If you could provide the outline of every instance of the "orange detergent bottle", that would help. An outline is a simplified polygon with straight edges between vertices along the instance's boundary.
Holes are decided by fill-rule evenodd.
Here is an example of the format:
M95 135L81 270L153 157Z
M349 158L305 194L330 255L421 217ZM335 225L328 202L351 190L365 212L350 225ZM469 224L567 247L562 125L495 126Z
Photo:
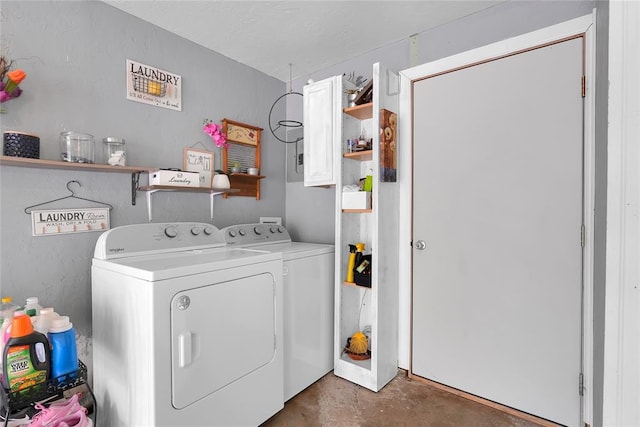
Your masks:
M12 322L10 337L4 349L3 358L3 387L15 391L46 382L50 375L50 348L48 339L44 334L34 331L30 317L25 314L20 314L15 316Z

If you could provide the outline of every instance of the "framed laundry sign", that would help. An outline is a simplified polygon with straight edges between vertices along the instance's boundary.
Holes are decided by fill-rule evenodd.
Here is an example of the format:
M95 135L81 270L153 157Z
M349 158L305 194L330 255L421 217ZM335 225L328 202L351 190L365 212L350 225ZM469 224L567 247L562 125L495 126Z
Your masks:
M101 232L110 228L110 223L109 208L87 208L83 209L31 210L32 226L32 236L44 236L98 231Z
M183 170L190 172L199 172L199 177L200 187L211 188L214 172L213 168L214 164L214 152L204 150L196 149L189 147L185 147L183 150Z
M182 76L131 60L127 59L126 64L127 99L134 101L169 109L182 111L181 94Z

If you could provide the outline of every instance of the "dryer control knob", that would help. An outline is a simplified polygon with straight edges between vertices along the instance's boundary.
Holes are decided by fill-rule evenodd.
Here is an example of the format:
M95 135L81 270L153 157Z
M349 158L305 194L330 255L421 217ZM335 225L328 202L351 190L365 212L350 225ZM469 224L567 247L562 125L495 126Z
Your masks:
M192 227L191 230L192 235L196 236L200 234L201 231L200 228L196 227Z
M209 226L205 226L203 231L206 235L210 235L213 234L213 228Z
M277 227L271 227L270 230L271 233L276 233L278 231Z
M281 226L279 226L278 229L277 229L279 233L283 233L285 231L283 227Z
M229 229L228 234L231 238L235 238L237 234L234 230L230 230Z
M256 227L258 226L254 227L254 231L256 235L260 235L262 234L262 230L258 227Z
M172 226L170 226L165 228L164 233L167 237L171 238L175 238L178 234L177 230Z
M238 232L240 236L245 236L246 232L245 233L244 229L240 229Z

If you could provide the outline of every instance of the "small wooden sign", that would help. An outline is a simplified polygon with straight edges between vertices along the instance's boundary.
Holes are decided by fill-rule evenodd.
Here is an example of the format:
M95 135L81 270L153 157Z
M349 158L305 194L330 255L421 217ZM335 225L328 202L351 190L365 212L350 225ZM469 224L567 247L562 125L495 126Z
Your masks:
M85 209L31 210L32 224L32 236L39 236L78 233L87 232L104 231L110 228L109 208L87 208Z
M258 144L261 128L225 119L223 121L223 129L226 124L227 141L231 142L245 144L256 146Z
M182 111L182 98L181 94L182 80L181 76L158 68L127 59L126 66L127 99L133 101L147 104L178 111Z
M380 182L397 182L397 159L398 155L397 138L397 114L382 108L380 112Z

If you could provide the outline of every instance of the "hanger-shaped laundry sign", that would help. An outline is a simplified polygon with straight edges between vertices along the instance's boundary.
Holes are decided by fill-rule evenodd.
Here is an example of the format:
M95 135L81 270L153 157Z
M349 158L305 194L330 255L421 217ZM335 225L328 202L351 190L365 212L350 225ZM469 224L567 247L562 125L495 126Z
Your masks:
M97 231L104 231L110 228L110 222L109 213L114 207L110 204L77 196L70 187L71 183L75 183L81 186L78 181L72 180L67 183L67 188L71 193L70 195L34 205L25 208L25 213L30 214L32 218L32 236L38 236L75 233ZM61 201L66 199L79 199L100 205L103 207L83 208L66 208L39 210L32 209Z

